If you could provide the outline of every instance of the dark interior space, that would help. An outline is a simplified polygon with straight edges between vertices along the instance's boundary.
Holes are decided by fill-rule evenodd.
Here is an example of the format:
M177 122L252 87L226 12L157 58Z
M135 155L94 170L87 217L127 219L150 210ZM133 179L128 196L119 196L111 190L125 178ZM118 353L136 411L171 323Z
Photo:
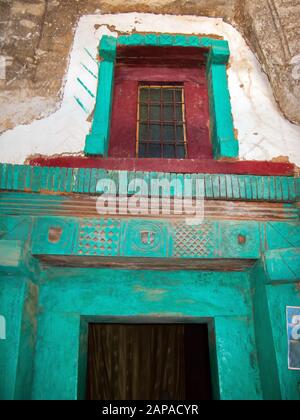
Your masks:
M89 324L88 353L87 390L86 396L87 400L211 400L211 386L208 335L208 329L206 324Z

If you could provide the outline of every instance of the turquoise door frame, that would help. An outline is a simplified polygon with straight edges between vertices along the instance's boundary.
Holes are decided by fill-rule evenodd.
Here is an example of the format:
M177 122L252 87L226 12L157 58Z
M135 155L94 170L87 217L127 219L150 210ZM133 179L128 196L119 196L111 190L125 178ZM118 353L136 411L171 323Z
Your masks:
M42 310L38 317L38 328L32 392L32 399L83 399L85 394L87 342L87 327L89 322L116 322L120 323L155 322L191 322L195 323L208 322L210 330L210 345L212 369L213 394L215 399L259 399L263 397L260 385L258 362L256 358L254 326L252 316L249 277L248 273L220 273L189 271L172 272L101 269L69 269L67 277L64 269L51 267L42 274L39 295L40 306Z
M151 316L129 317L101 317L97 316L91 317L84 317L80 317L80 343L79 348L77 386L77 400L84 400L86 396L87 372L88 339L88 328L90 323L105 324L157 324L177 324L181 323L188 324L206 324L208 327L208 332L210 355L210 365L212 385L212 396L214 400L220 400L218 371L217 366L217 356L215 346L215 330L213 318L183 317L172 317L168 316L156 317Z

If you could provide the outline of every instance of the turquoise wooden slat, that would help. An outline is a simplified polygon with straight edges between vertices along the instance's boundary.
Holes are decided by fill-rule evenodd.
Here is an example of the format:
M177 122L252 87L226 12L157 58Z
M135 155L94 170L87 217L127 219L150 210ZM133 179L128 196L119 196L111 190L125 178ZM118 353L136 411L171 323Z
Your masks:
M276 176L275 178L276 192L276 200L282 200L283 198L282 188L281 177Z
M54 172L53 173L53 189L55 192L59 192L60 177L61 169L63 168L55 168ZM58 169L60 170L57 170Z
M253 200L257 200L258 198L258 191L257 178L258 177L254 176L249 177L251 178L251 182L252 196Z
M220 190L220 198L226 199L227 195L226 180L224 176L220 175L217 176L219 176Z
M289 186L287 182L282 182L282 178L281 180L282 192L283 199L284 201L288 201L289 199Z
M207 174L204 176L205 190L205 196L208 198L213 198L213 189L211 175Z
M288 196L289 201L294 201L296 197L295 190L295 180L292 178L287 178L286 182L287 182L288 185L289 197Z
M256 177L257 189L257 198L258 200L262 200L263 198L264 193L263 188L263 183L261 177Z
M95 194L96 192L97 176L97 170L96 168L92 168L91 170L90 177L90 192L91 194Z
M270 176L269 179L269 198L271 201L276 199L276 189L275 178L274 176Z
M20 165L16 165L14 168L13 174L13 178L12 189L14 190L18 190L19 173L21 169L21 166Z
M74 167L72 174L72 182L71 189L72 187L71 191L76 193L77 191L78 193L77 186L77 182L79 169L75 168Z
M41 188L41 181L42 171L42 167L36 167L38 166L34 167L33 168L32 178L31 191L34 192L40 192Z
M6 166L7 165L4 164L0 165L0 189L6 189Z
M220 179L219 175L211 175L212 180L213 196L216 197L220 197Z
M231 175L225 175L226 188L227 198L228 199L234 198L233 197L232 182Z
M65 187L65 183L67 171L67 168L61 168L61 170L59 176L58 191L63 192Z
M86 168L84 171L84 177L83 192L85 193L89 193L90 191L90 184L91 174L91 170L90 168Z
M237 177L237 181L239 186L240 198L241 200L245 200L246 198L246 187L245 180L246 176L242 175L238 176Z
M238 176L236 175L231 175L231 179L232 187L233 198L238 199L240 199L240 190L238 180Z
M48 176L49 172L47 167L43 167L42 169L41 176L41 180L40 185L41 191L45 191L47 190L48 180Z
M191 180L193 197L195 196L196 180L203 178L206 198L225 199L277 201L292 202L297 199L296 186L299 182L297 178L281 176L263 176L216 174L184 174L135 171L111 171L102 169L84 168L34 167L23 165L0 164L0 189L5 190L33 192L44 191L93 194L97 193L97 181L104 178L114 181L118 191L120 177L126 178L126 194L128 184L133 181L131 194L135 192L134 178L142 178L151 190L151 180L156 179L161 180L165 179L170 182L178 181L182 187L182 191L184 195L184 180ZM171 195L175 194L172 188Z
M73 173L73 169L71 168L67 168L66 179L65 181L64 192L70 193L72 190Z
M6 172L7 171L6 177L7 189L9 190L13 190L13 165L9 164L7 166Z
M250 176L244 176L245 190L246 198L252 200L250 199L254 199L253 198L252 180Z
M187 198L191 198L193 196L192 179L191 175L189 174L185 174L184 177L184 185L185 197Z

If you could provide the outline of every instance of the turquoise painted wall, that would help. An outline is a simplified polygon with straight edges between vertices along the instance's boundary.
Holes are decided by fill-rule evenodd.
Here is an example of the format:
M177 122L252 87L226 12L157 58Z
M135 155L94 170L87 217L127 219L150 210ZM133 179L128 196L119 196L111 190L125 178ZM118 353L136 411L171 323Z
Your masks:
M0 340L0 373L0 395L1 399L13 399L15 394L16 379L16 375L18 360L18 356L19 340L21 332L22 312L24 297L24 279L20 278L6 277L0 277L0 308L1 315L5 317L6 321L6 340Z
M221 398L228 399L258 399L262 398L254 339L254 330L248 273L220 273L189 271L166 272L162 271L140 271L101 269L69 269L67 273L64 268L52 268L43 272L41 278L38 325L38 333L32 398L41 399L48 397L56 399L66 398L71 399L77 398L77 388L79 365L80 319L97 321L114 320L125 318L127 322L161 322L166 319L181 322L187 319L195 321L211 319L215 328L218 365L218 378L214 378L219 382ZM81 343L81 352L86 351L86 343Z
M31 399L31 393L33 369L33 361L35 349L35 338L37 323L36 310L38 287L28 279L23 277L0 276L0 314L6 318L6 340L0 340L0 399Z
M299 226L297 222L246 222L222 221L222 225L227 233L220 244L220 230L214 231L213 243L215 247L234 249L236 236L242 229L252 245L251 252L238 251L238 245L231 257L253 258L257 261L253 267L241 272L177 271L156 271L97 268L62 268L44 265L31 255L31 245L42 231L37 232L32 228L41 217L36 214L31 217L5 215L0 217L0 315L4 315L7 321L7 340L0 340L0 399L69 399L84 398L88 322L208 322L216 340L210 339L214 397L224 399L299 399L300 372L287 370L287 339L285 314L286 306L300 306L300 275L297 271L297 248L299 244ZM54 224L63 221L73 223L74 218L59 218L52 216ZM274 275L272 260L281 265ZM282 250L293 248L294 253L284 254ZM11 212L0 204L3 213ZM282 254L290 258L282 261ZM284 277L278 279L278 273Z
M264 298L258 290L259 298L253 294L253 279L259 279L263 272L258 266L249 271L233 273L186 271L140 271L101 269L69 269L67 274L65 268L49 268L40 273L37 321L37 339L33 366L30 352L22 342L29 342L28 336L34 337L32 331L24 330L27 315L24 309L24 295L29 282L25 279L2 276L0 280L1 288L0 299L2 312L13 324L9 322L7 328L8 336L6 341L0 341L1 356L0 399L76 399L84 396L85 369L87 340L86 328L88 321L115 322L121 318L126 322L200 322L210 322L216 335L215 348L211 349L217 356L217 365L212 367L215 372L214 384L222 399L299 399L299 372L287 370L287 346L285 316L285 306L300 304L295 284L266 285ZM257 299L261 299L263 314L256 318L253 314L253 305L258 303ZM259 347L259 337L257 331L264 337L263 347ZM260 360L262 348L265 352L266 360ZM31 375L33 371L34 375L31 389ZM34 292L30 300L35 301ZM268 305L263 306L265 297Z
M293 284L288 284L268 285L267 288L268 303L276 355L282 399L300 399L300 371L294 371L286 369L288 354L286 335L286 305L293 306L300 306L300 282Z

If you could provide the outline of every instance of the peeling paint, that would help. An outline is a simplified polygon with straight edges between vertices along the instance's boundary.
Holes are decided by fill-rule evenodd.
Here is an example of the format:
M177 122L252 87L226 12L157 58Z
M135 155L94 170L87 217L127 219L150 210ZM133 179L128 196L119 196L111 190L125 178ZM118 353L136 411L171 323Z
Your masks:
M87 45L91 56L89 68L96 75L98 64L96 58L99 39L103 34L117 36L116 31L131 33L134 29L138 32L154 32L214 35L229 40L231 57L228 75L234 125L237 130L240 149L240 159L269 160L278 156L288 156L290 161L299 165L298 141L300 134L300 128L288 122L279 112L267 79L254 56L238 31L221 19L190 16L175 16L130 13L110 15L95 15L83 16L80 20L75 35L61 108L50 116L26 126L19 126L0 135L1 158L2 162L23 163L29 155L40 154L49 156L62 153L83 153L85 138L90 129L90 121L86 121L86 114L74 99L75 95L88 111L94 108L94 100L86 91L85 95L76 79L80 74L85 84L85 80L81 74L85 73L91 78L91 84L87 85L91 93L95 91L97 80L83 69L81 63L86 61L87 54L84 49ZM100 25L96 31L94 25Z

